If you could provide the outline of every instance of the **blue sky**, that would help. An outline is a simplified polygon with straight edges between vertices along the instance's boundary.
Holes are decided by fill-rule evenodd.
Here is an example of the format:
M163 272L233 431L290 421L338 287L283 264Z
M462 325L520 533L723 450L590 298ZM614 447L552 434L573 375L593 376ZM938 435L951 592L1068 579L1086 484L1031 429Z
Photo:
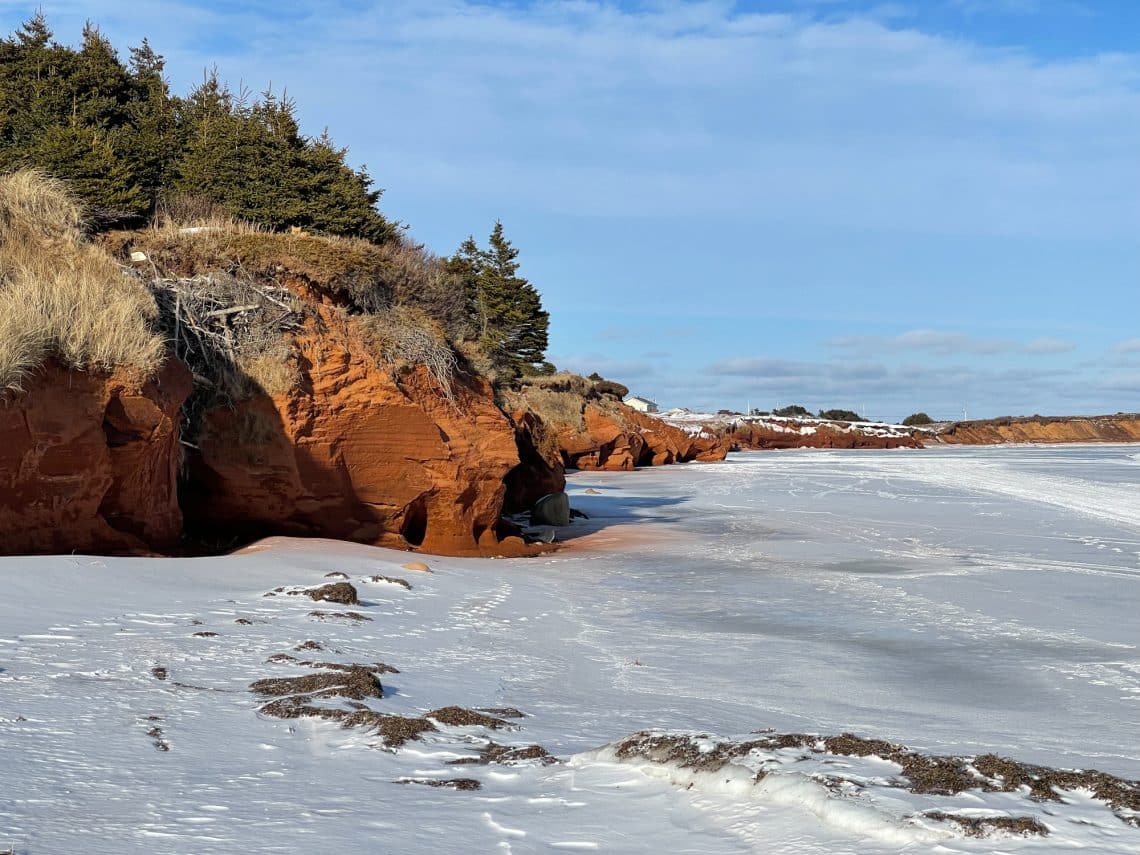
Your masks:
M213 64L230 83L286 90L298 100L303 127L313 135L325 128L386 188L381 207L439 253L449 252L471 231L483 239L499 217L552 316L550 357L561 367L611 376L668 406L744 408L788 403L857 409L874 418L895 419L920 409L938 417L1060 413L1140 411L1140 41L1140 3L1072 0L1000 0L696 2L471 2L459 0L207 4L203 3L45 2L41 4L60 41L73 43L89 17L123 50L146 35L167 60L172 84L183 93ZM8 32L34 10L34 5L0 2Z

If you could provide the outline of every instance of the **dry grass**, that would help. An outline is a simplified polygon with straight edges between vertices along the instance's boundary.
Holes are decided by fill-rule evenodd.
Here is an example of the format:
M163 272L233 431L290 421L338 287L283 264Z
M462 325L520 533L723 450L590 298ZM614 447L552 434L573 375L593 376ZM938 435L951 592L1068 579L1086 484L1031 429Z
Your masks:
M569 426L579 430L584 429L584 412L587 400L584 395L571 391L559 391L555 389L530 386L517 393L517 401L511 402L518 404L519 408L535 413L544 424L555 428Z
M584 397L588 396L595 386L595 382L585 377L568 372L560 372L556 374L529 376L523 378L519 381L524 387L528 387L566 393L575 393Z
M165 345L154 329L157 312L153 299L139 282L123 275L121 268L109 254L85 241L81 231L81 209L62 184L33 171L26 170L0 177L0 390L18 390L28 374L52 356L76 369L111 369L122 365L151 376L164 361Z
M301 379L301 370L294 353L285 338L279 338L254 352L248 351L239 355L237 362L243 374L255 383L258 389L271 396L281 395L297 386Z
M537 415L545 426L552 428L571 427L577 430L584 430L584 411L592 396L593 380L567 372L561 372L554 375L523 377L520 388L505 394L506 402L509 408L527 410Z
M380 361L392 366L398 371L414 365L425 365L447 398L453 401L452 379L457 369L456 355L440 328L418 308L394 307L388 311L360 318L361 327L375 354Z
M609 381L596 381L566 371L551 375L523 377L519 390L506 393L505 402L509 408L529 410L539 416L544 424L555 428L568 426L578 430L585 429L584 415L587 405L592 405L606 412L621 424L625 424L623 409L607 391Z

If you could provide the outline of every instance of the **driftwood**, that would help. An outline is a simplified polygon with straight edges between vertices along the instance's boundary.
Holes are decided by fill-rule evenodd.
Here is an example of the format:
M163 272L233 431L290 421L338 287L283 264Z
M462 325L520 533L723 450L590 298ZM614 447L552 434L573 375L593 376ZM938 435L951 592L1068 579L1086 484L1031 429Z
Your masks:
M208 381L202 385L216 385L216 379L224 370L237 368L241 358L251 358L270 351L280 343L283 334L300 329L304 315L303 307L286 288L261 284L225 273L212 273L186 278L152 277L145 282L159 308L161 326L168 335L176 355L190 366L197 380Z

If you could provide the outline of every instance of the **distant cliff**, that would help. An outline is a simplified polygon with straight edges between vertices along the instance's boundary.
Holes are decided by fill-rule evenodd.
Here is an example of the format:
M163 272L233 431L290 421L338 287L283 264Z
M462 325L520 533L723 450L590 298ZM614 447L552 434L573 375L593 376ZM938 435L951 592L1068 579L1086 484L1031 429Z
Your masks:
M931 443L982 445L1009 443L1080 443L1103 442L1140 442L1140 414L1118 414L1109 416L1069 417L1045 417L1037 416L954 423L936 434Z
M922 448L922 432L904 426L869 422L850 422L809 417L757 416L744 417L738 414L705 414L679 410L662 415L665 422L683 430L721 437L724 445L732 451L773 450L798 448L865 449Z

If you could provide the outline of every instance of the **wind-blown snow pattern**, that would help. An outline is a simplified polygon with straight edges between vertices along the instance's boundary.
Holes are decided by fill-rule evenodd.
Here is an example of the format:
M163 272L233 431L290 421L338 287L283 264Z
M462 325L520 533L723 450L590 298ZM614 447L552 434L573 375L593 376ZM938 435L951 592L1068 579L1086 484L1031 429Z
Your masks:
M331 542L276 539L234 556L196 559L113 559L76 556L0 559L0 849L21 853L560 852L787 853L1140 852L1136 815L1081 790L1059 792L1055 801L980 786L952 794L913 792L897 763L813 749L753 748L723 765L694 765L622 752L623 741L640 732L671 734L701 751L770 734L854 734L941 756L996 754L1047 767L1099 770L1124 779L1140 779L1140 480L1135 445L893 451L798 451L732 454L727 462L571 477L572 503L592 517L566 551L523 561L426 558L434 573L403 569L407 554ZM415 718L451 705L503 716L503 727L445 724L395 748L373 731L319 718L274 718L248 686L257 680L315 673L277 654L334 663L383 663L383 697L316 702ZM946 816L1033 820L1045 835L993 830L978 838ZM318 602L291 592L338 580L341 572L360 594L360 606ZM473 763L500 746L541 746L563 762Z

